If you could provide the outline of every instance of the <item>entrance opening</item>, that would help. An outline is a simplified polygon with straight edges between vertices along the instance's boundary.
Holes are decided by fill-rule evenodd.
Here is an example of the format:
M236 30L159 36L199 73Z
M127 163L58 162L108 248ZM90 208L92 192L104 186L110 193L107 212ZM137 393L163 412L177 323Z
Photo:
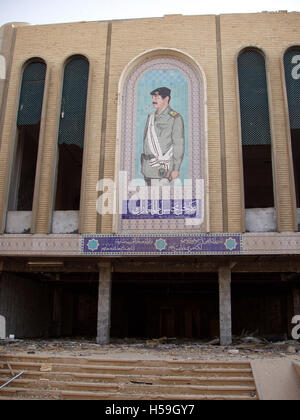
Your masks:
M52 320L51 335L54 337L81 337L92 338L96 336L98 286L96 277L76 274L69 277L67 281L62 277L61 281L55 284L53 292L53 303Z
M113 278L112 297L112 311L111 336L121 338L157 338L162 337L200 339L218 336L218 282L217 275L213 273L116 273Z
M233 335L240 336L244 334L256 335L271 339L285 339L290 335L291 321L294 309L292 299L293 281L288 281L289 275L283 275L280 273L237 273L232 275L232 309Z

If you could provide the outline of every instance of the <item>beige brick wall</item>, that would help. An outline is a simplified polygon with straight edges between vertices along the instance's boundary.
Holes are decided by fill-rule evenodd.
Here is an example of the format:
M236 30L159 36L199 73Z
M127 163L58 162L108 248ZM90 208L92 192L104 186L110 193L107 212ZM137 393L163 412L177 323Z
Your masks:
M114 178L118 109L118 85L123 71L129 63L141 54L154 49L163 48L177 49L192 57L202 68L207 80L208 154L210 225L210 232L223 232L223 212L226 207L222 203L221 142L225 141L227 183L228 231L239 232L244 230L244 219L242 177L242 167L239 124L239 107L236 58L239 50L250 46L261 48L266 55L274 157L276 196L279 231L292 231L296 228L295 203L290 152L288 121L282 67L282 57L285 50L291 45L299 45L300 35L300 13L264 13L242 15L224 15L220 17L225 124L225 138L220 140L220 127L216 25L216 16L167 16L163 18L113 21L108 86L106 131L102 133L102 119L108 22L100 22L18 27L7 101L3 116L3 131L0 155L0 212L3 232L16 133L16 119L21 76L24 62L33 57L41 57L47 63L47 74L41 130L36 186L33 213L33 232L42 234L50 232L51 217L57 157L57 140L63 72L65 61L74 54L81 54L87 57L90 63L90 73L87 112L80 228L80 233L95 233L99 225L99 217L96 212L96 202L98 195L96 188L100 170L101 136L105 141L104 177ZM112 232L112 216L104 216L101 222L101 233Z
M74 54L81 54L87 57L90 63L90 76L87 108L88 112L86 128L83 189L80 231L93 234L96 230L97 217L95 209L97 196L96 187L99 171L101 128L102 102L104 82L104 68L105 64L107 24L102 22L96 23L82 23L40 26L31 26L18 28L14 54L13 67L9 87L9 97L6 109L3 131L1 154L0 177L0 214L5 214L8 192L8 178L13 157L16 130L15 123L16 119L21 75L24 62L33 57L41 57L47 63L47 76L43 114L41 125L40 150L38 170L38 184L36 190L34 208L33 229L35 233L48 233L50 230L55 170L57 157L57 134L58 130L63 70L66 60Z
M110 164L114 161L116 133L116 123L118 85L122 72L131 60L147 51L158 48L164 48L177 49L192 56L202 68L207 78L208 134L209 174L209 192L211 209L210 214L211 231L222 231L221 169L220 164L220 146L218 113L217 66L215 16L195 16L191 17L173 16L168 16L164 18L113 22L112 31L111 64L110 69L108 115L107 125L105 177L114 177L114 165ZM111 231L112 217L107 216L103 218L102 231L106 233Z
M0 145L1 143L1 133L3 126L3 110L5 109L7 97L7 91L13 54L15 37L16 28L28 24L19 22L17 23L9 23L4 25L0 27Z
M239 112L236 63L237 55L243 48L251 46L261 49L265 55L266 61L267 76L269 84L269 98L274 160L274 166L276 173L274 180L276 191L276 202L279 231L292 231L296 228L295 223L295 206L293 181L291 175L291 163L289 154L288 117L284 99L284 79L282 71L282 58L286 49L294 45L299 45L300 35L300 13L260 13L262 14L221 15L222 54L223 70L226 148L228 195L229 221L229 231L243 231L243 192L241 187L242 171L238 117Z

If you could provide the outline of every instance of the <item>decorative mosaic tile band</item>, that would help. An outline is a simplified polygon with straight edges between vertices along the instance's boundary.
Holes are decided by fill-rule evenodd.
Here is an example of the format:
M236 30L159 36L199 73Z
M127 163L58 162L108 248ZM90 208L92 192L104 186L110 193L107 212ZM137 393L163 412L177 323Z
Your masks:
M77 234L40 235L20 234L8 234L0 236L0 255L23 256L78 256L80 249L80 240L81 236Z
M300 255L300 233L251 233L243 234L237 233L193 234L148 234L100 235L58 234L44 235L10 234L0 235L0 256L36 256L76 257L93 255L97 256L116 256L131 255L135 256L150 255L249 255Z
M81 244L81 253L84 255L105 255L109 256L124 255L131 255L133 256L146 255L234 255L242 253L242 234L193 234L189 235L185 234L172 235L162 234L140 234L138 235L87 235L83 236Z

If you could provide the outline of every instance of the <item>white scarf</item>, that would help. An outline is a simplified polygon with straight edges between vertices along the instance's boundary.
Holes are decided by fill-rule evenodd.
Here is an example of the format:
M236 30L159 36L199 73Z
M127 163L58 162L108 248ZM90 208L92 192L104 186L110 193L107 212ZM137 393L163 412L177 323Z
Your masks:
M147 136L149 147L151 151L155 158L150 159L150 166L155 167L163 165L165 166L167 171L169 171L170 161L173 154L173 146L171 146L169 150L163 155L158 139L155 129L154 123L155 113L150 114L149 122Z

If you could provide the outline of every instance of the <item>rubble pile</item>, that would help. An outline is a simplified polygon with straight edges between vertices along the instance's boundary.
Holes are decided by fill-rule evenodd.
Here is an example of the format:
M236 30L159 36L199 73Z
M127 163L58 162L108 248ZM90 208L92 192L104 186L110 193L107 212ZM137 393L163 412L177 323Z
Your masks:
M155 358L153 359L169 357L188 360L193 358L209 360L230 358L235 357L242 359L273 358L282 358L289 357L295 360L300 360L300 341L288 340L270 341L265 338L257 337L253 335L243 335L239 337L235 337L231 346L220 346L218 338L209 341L201 340L192 340L163 337L156 339L112 339L111 344L102 346L96 344L94 340L80 337L76 338L46 339L15 339L9 338L4 340L0 340L0 354L17 353L37 354L42 353L53 355L74 356L98 356L110 358L118 357L125 358L131 358L136 357L148 359Z

